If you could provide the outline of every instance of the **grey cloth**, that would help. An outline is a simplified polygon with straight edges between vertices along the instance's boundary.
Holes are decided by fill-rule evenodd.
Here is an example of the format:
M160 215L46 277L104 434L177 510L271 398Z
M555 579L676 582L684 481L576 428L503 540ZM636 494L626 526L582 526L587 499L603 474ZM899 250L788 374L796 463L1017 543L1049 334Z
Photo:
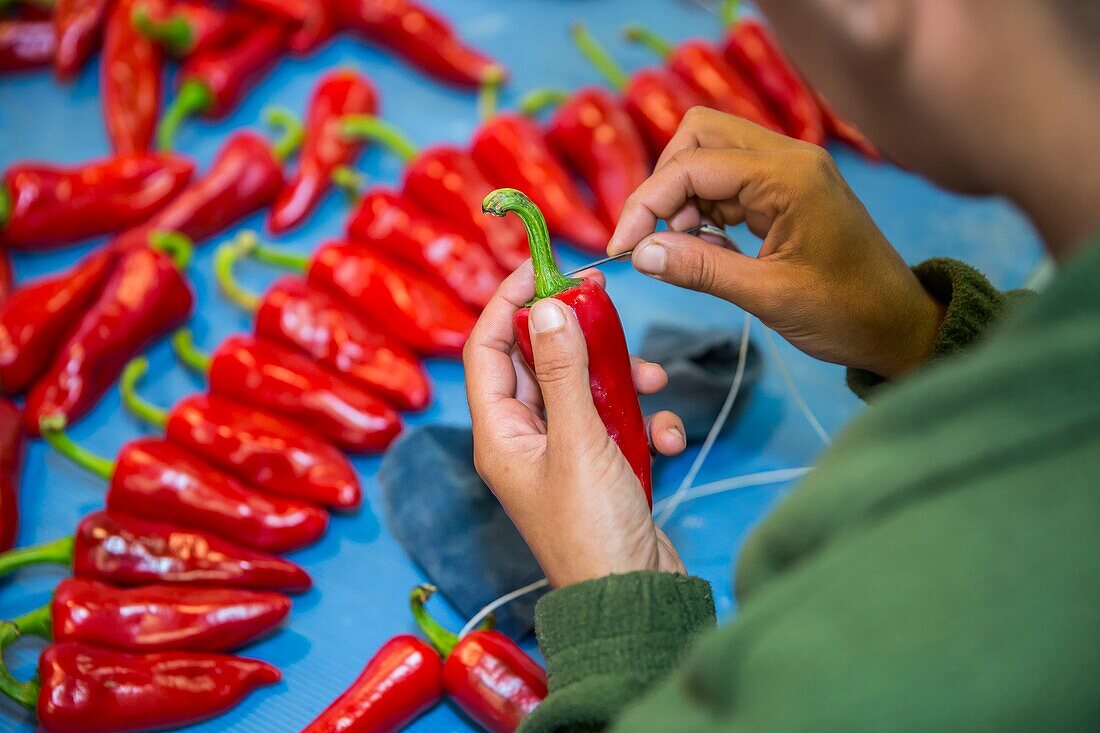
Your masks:
M668 375L668 386L659 393L640 397L643 412L647 415L660 410L671 410L683 418L687 440L691 442L703 440L717 417L731 384L737 365L741 336L740 332L723 329L696 330L667 324L654 324L645 332L639 355L642 359L663 365ZM750 339L741 393L746 396L761 376L763 365L759 350ZM727 425L732 423L745 406L747 400L737 399Z
M472 432L466 427L431 425L408 429L385 454L378 474L388 525L406 551L444 595L464 616L471 617L493 599L542 578L542 571L518 531L474 469ZM534 605L543 593L531 593L496 611L497 629L517 639L533 630Z

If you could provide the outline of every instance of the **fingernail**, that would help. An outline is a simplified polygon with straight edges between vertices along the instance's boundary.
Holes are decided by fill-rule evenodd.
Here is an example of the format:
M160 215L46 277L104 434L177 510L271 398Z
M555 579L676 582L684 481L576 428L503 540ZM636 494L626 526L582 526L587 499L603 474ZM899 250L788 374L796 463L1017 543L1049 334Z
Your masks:
M679 447L686 447L686 439L679 426L672 426L668 428L668 432L674 437Z
M560 329L565 326L565 318L560 306L553 299L547 298L537 302L531 307L530 322L535 333L546 333Z
M635 268L644 273L655 275L664 273L666 261L666 248L655 241L647 241L640 245L634 253L633 258Z

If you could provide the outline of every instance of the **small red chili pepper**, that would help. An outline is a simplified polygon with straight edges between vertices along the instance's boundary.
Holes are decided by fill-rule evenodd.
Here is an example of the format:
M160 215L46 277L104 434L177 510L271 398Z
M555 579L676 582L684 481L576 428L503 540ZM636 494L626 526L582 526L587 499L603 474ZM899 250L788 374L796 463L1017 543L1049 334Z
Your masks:
M527 196L513 189L503 189L492 193L485 199L485 212L500 217L512 211L523 220L528 232L535 276L536 300L552 296L569 306L576 314L588 348L588 367L594 403L608 433L617 444L637 476L648 501L652 506L651 459L647 434L632 376L630 359L621 323L615 308L604 288L593 280L565 278L555 263L545 222L539 210ZM530 308L517 310L514 321L515 336L526 361L533 369L534 361L528 322Z
M186 58L197 53L206 53L223 45L252 25L252 19L242 13L229 11L199 0L172 0L170 6L160 8L165 12L161 15L153 15L143 0L134 5L132 21L139 33L160 44L167 53L176 58Z
M507 75L503 66L462 40L444 18L413 0L331 0L342 27L360 33L368 39L395 52L426 73L440 80L460 86L475 87L491 81L502 83Z
M120 380L120 393L127 408L147 422L163 429L168 440L242 481L264 492L343 509L355 509L361 504L362 490L354 469L342 452L309 429L265 412L219 396L201 395L189 396L168 410L152 405L136 394L136 384L148 369L148 359L140 357L127 365Z
M54 24L48 20L13 19L15 20L0 20L0 73L28 70L49 66L55 58L57 45Z
M642 137L630 116L616 98L604 89L586 86L569 96L559 90L537 90L528 95L521 104L523 112L530 115L549 105L560 105L545 127L545 137L554 153L581 176L593 192L600 216L606 225L614 227L628 197L649 176L648 154Z
M47 563L70 566L76 577L122 586L139 586L160 583L164 584L276 590L295 593L307 591L312 584L309 575L298 565L282 558L240 546L213 534L137 517L119 512L99 510L87 516L80 522L74 535L36 546L16 549L0 554L0 578L19 568Z
M58 77L64 80L72 79L81 69L100 43L110 0L56 0L53 16L57 45L55 68Z
M674 135L683 117L691 107L703 104L703 100L675 74L665 67L642 69L629 77L582 24L577 23L572 26L573 39L581 52L605 78L612 87L622 92L623 106L641 133L652 160L657 160Z
M295 25L301 25L307 22L315 10L316 0L237 0L241 4L247 6L265 16L278 18Z
M210 357L195 350L189 331L180 330L173 339L177 354L184 363L196 371L208 373L211 393L245 401L262 409L268 409L308 426L346 450L371 453L382 452L402 430L400 416L390 405L346 380L317 366L313 360L279 344L247 336L235 336L224 341Z
M47 368L65 339L100 293L102 285L113 270L115 258L109 250L104 249L87 256L67 272L31 282L19 288L0 304L0 393L11 395L20 394L34 382Z
M77 464L109 481L106 502L108 510L153 519L169 516L183 525L213 532L252 548L268 552L285 552L307 546L319 540L327 528L328 515L316 505L298 500L268 496L229 477L175 445L164 440L140 439L124 444L114 461L95 455L73 442L63 431L64 421L46 418L39 429L44 439L57 451Z
M21 418L18 407L8 399L0 398L0 551L5 551L14 546L19 527L19 486L25 450Z
M138 152L116 157L95 160L69 167L30 163L15 165L4 172L0 187L0 243L14 249L41 250L105 234L117 232L142 224L163 207L186 186L194 170L194 164L188 159L179 155Z
M254 333L259 338L288 346L310 357L325 368L378 395L400 410L424 410L431 402L431 383L421 363L396 336L370 326L333 297L311 286L299 277L289 275L279 278L262 297L247 291L232 278L232 267L236 260L252 252L258 244L254 234L245 231L232 243L223 245L215 255L215 273L222 291L243 309L256 313Z
M444 628L426 612L424 605L436 590L433 585L423 584L414 589L410 597L410 607L419 627L445 659L443 666L443 689L478 724L491 733L512 733L547 695L547 679L545 671L514 642L502 633L492 630L475 630L460 638Z
M148 150L152 144L160 108L164 70L163 53L157 44L136 31L132 22L133 9L138 2L151 2L155 0L115 0L107 15L101 66L101 90L106 127L115 154L126 154Z
M878 162L884 159L881 151L852 123L841 116L827 101L821 94L817 93L816 97L828 135L848 145L874 162Z
M79 320L79 324L55 355L50 366L29 392L24 410L27 431L35 436L42 418L59 416L72 423L92 408L111 386L125 364L158 337L183 323L193 310L194 297L183 271L190 257L190 247L184 237L162 233L153 236L151 245L133 249L119 256L113 272L104 284L101 293Z
M245 91L253 86L269 71L285 50L289 33L288 27L272 20L262 20L228 44L189 57L182 66L178 77L180 86L176 98L165 112L157 131L157 144L162 149L171 149L178 127L188 118L197 113L215 117L226 115L238 102Z
M10 253L6 248L0 247L0 304L4 303L12 293L14 286L14 273ZM2 338L2 324L0 324L0 338ZM2 384L0 384L0 393L3 389Z
M303 729L302 733L391 733L403 728L440 699L443 685L443 666L440 656L430 645L411 635L403 634L388 640L367 664L356 680L315 719Z
M351 162L363 146L362 142L344 136L341 125L341 117L351 114L376 114L378 106L377 95L371 83L360 74L352 70L340 70L323 77L314 89L308 108L305 138L296 173L286 184L278 194L267 219L267 229L273 233L282 233L302 222L315 207L330 186L333 170Z
M333 0L315 0L308 17L292 35L288 44L292 53L297 56L303 56L309 54L334 35L339 28L333 5Z

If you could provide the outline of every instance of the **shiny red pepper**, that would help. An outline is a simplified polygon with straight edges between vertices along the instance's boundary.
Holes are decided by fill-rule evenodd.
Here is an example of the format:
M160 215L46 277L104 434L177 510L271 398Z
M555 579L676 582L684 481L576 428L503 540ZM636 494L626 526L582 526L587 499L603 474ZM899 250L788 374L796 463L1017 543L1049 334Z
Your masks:
M229 11L200 0L172 0L169 6L160 6L161 15L153 15L150 8L142 1L135 4L132 19L135 26L141 34L161 45L167 53L176 58L186 58L197 53L206 53L223 45L253 25L251 17L242 13Z
M883 160L882 152L852 123L841 116L835 110L819 92L816 96L825 126L828 135L850 146L872 161L878 162Z
M491 630L474 630L461 638L445 629L427 613L424 604L436 590L433 586L425 584L414 589L409 600L412 612L420 628L445 658L443 669L443 689L466 713L489 733L512 733L547 695L547 679L545 671L514 642L502 633Z
M248 336L235 336L224 341L210 358L195 351L188 332L179 331L174 341L179 357L194 369L209 372L210 393L241 400L262 409L268 409L308 426L346 450L371 453L382 452L402 430L400 416L390 405L346 380L319 367L312 359L279 344Z
M342 452L309 429L255 408L222 397L199 394L187 397L168 410L151 405L135 393L136 383L147 370L149 362L141 356L127 366L120 381L120 391L127 408L147 421L164 429L167 439L225 472L264 492L294 498L341 509L355 509L361 504L362 490L354 469Z
M0 392L9 395L20 394L44 372L89 306L98 298L103 284L113 271L114 256L109 250L100 250L82 260L68 271L23 285L0 304Z
M242 5L249 7L263 15L282 19L294 25L300 25L306 23L315 12L315 7L317 0L236 0Z
M536 300L552 296L569 306L576 315L588 348L588 367L594 403L610 437L615 441L637 476L648 501L652 506L651 459L647 434L632 376L630 359L621 323L614 306L603 287L593 280L565 278L554 261L545 221L532 201L521 192L510 188L491 193L485 200L485 212L497 216L505 216L509 211L518 215L527 227L535 275ZM526 361L533 369L534 361L528 321L530 308L517 310L514 321L515 336Z
M308 216L331 185L332 173L336 168L350 163L362 148L363 142L344 136L341 126L341 117L352 114L376 114L378 106L377 95L373 86L365 77L353 70L340 70L323 77L314 89L307 113L305 138L296 173L286 184L278 194L267 219L267 229L273 233L282 233L302 222Z
M568 96L556 90L536 91L527 97L523 105L525 113L532 114L551 103L560 105L545 127L546 140L555 154L581 176L592 191L603 223L613 228L629 195L649 176L648 153L643 138L628 113L614 96L601 88L585 87Z
M57 45L55 68L58 77L64 80L72 79L80 70L99 44L102 35L110 0L56 0L53 16Z
M12 293L14 288L14 272L10 254L7 249L0 247L0 304L4 303ZM2 385L0 385L0 392L2 392Z
M163 53L158 45L138 32L133 25L132 16L135 5L140 2L161 4L164 0L115 0L107 15L101 66L101 90L106 127L115 154L127 154L148 150L152 144L160 108L164 70Z
M298 500L268 496L229 477L177 446L164 440L140 439L124 444L114 462L93 454L73 442L63 431L61 421L46 418L41 427L42 435L52 447L76 463L109 481L106 502L108 510L153 519L169 517L182 525L216 533L235 542L266 552L285 552L307 546L319 540L327 528L328 515L316 505Z
M152 341L184 322L193 310L194 297L182 269L186 267L191 249L179 235L154 236L152 246L138 247L119 255L113 272L102 286L102 291L80 319L76 328L56 353L50 366L29 391L25 407L25 420L28 432L34 436L43 417L60 417L71 423L91 409L106 392L129 360L146 349Z
M506 274L483 245L447 228L399 193L383 189L372 189L366 193L348 223L347 234L351 240L388 255L399 261L416 269L478 312L487 304Z
M338 22L333 5L333 0L314 0L308 16L294 32L289 41L289 49L297 56L302 56L310 53L334 35L338 29Z
M396 336L367 324L335 298L313 287L297 276L289 275L279 278L261 297L246 291L233 279L231 269L236 259L254 250L257 245L256 238L245 233L235 241L220 248L215 258L215 272L223 292L244 309L256 312L254 332L258 338L288 346L308 356L325 368L378 395L400 410L424 410L431 402L431 383L421 363Z
M14 546L19 527L19 487L25 450L21 417L17 406L11 400L0 398L0 551L5 551Z
M62 167L46 164L26 163L13 166L4 172L0 188L0 244L15 249L40 250L122 230L142 224L163 207L186 186L194 170L194 164L188 159L176 154L137 153L90 161L76 166Z
M391 733L403 728L441 698L443 667L439 654L428 644L413 636L404 634L392 638L381 647L354 682L315 719L303 729L302 733Z
M506 72L501 65L461 39L444 17L412 0L332 0L340 24L395 52L426 73L440 80L461 86L474 87L493 81L500 83L506 79Z
M139 586L151 584L193 585L211 587L278 590L286 592L304 592L311 587L311 579L303 569L291 561L240 546L215 535L117 512L100 510L88 515L80 522L74 535L33 547L20 548L0 554L0 577L22 567L47 563L71 566L74 576L120 586Z
M49 20L14 19L12 20L0 20L0 73L19 71L49 66L54 61L57 45L53 23Z

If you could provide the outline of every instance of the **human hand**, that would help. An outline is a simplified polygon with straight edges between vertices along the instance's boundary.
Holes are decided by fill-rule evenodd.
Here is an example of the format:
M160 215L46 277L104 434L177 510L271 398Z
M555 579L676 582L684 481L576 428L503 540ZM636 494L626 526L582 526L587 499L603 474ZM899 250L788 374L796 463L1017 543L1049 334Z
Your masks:
M484 311L463 350L468 399L473 423L475 466L523 536L554 588L611 574L638 570L685 571L667 537L655 526L643 490L631 466L608 434L595 408L589 384L587 347L572 309L553 298L544 298L533 305L530 322L536 372L531 372L515 345L512 316L534 295L533 273L529 261L504 281ZM675 455L685 448L684 428L678 417L662 411L646 419L651 447L662 455ZM632 371L636 388L644 395L661 390L668 378L660 366L634 359ZM599 273L591 270L581 276L603 280Z
M692 109L657 163L654 174L628 199L607 250L612 256L637 246L631 258L635 267L643 273L680 286L711 293L749 311L804 352L819 359L869 370L887 378L903 375L924 363L936 340L945 309L927 293L851 191L824 148L778 135L745 120L704 108ZM735 225L744 222L764 243L756 259L680 232L698 224ZM666 220L670 231L653 233L659 220Z

